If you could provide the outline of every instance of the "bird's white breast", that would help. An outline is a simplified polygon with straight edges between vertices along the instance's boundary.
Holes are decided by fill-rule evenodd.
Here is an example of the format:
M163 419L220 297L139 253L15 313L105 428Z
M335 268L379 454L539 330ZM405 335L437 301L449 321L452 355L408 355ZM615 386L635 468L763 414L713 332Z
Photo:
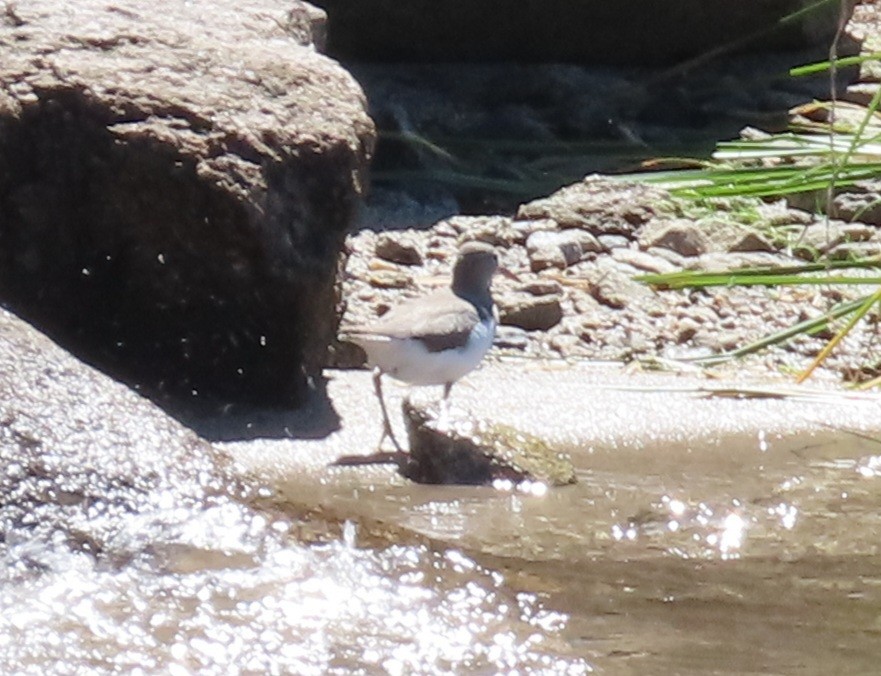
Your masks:
M455 382L477 366L490 348L493 342L495 327L494 318L488 318L481 321L472 332L466 344L460 348L431 352L420 341L397 338L359 336L358 343L364 348L371 366L377 366L384 372L398 380L414 385L439 385Z

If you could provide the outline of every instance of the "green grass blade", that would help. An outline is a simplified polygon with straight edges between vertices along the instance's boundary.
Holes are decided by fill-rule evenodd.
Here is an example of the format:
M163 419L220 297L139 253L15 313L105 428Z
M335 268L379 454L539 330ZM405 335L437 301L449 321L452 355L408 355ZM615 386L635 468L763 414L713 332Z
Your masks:
M849 302L840 304L818 317L800 322L788 328L771 334L763 338L731 351L708 357L682 360L706 366L723 363L749 355L771 346L783 343L798 335L812 333L827 328L832 321L856 311L866 303L874 293Z

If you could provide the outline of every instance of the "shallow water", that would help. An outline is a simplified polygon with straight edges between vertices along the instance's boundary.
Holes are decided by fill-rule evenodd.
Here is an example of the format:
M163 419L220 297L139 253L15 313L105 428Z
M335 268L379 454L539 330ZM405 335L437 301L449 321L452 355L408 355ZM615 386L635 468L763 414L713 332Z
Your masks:
M507 588L533 596L562 619L555 642L594 667L614 673L875 673L881 653L881 515L881 444L869 438L881 423L878 397L845 399L822 392L803 390L796 400L713 398L686 392L691 387L708 385L683 379L654 379L574 370L525 372L503 368L475 374L456 402L472 409L491 408L494 418L555 438L571 452L580 480L575 486L553 489L484 488L413 486L387 468L327 469L304 442L261 442L258 448L229 444L250 466L262 469L282 497L324 505L366 522L390 524L432 538L438 547L453 547L503 575ZM350 411L344 400L370 390L362 375L339 374L337 405L345 422L337 437L350 453L353 444L365 446L372 402L358 400ZM486 389L501 376L505 396L497 398Z
M341 453L370 452L379 429L368 374L336 373L329 387L342 428L325 439L257 438L220 444L239 461L246 497L200 488L182 471L135 509L103 511L72 519L68 497L48 493L37 529L18 513L4 528L0 590L0 672L7 673L550 673L876 673L881 651L881 446L869 438L880 431L879 399L803 391L798 400L710 398L692 389L707 383L594 370L498 368L481 369L454 391L455 403L554 439L571 452L580 482L570 488L413 486L387 467L327 468L327 461ZM256 411L249 421L219 421L243 429L285 429L287 415ZM90 538L101 544L99 556L88 545ZM403 391L388 388L395 403Z

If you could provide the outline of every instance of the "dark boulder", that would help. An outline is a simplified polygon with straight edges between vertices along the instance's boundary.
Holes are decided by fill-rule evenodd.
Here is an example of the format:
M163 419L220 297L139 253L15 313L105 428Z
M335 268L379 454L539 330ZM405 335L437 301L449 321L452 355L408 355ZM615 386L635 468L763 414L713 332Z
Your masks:
M374 137L360 88L336 63L318 54L310 43L323 32L323 16L300 2L251 1L243 9L234 1L158 4L140 0L66 2L36 0L9 6L0 21L0 299L83 358L156 397L183 395L223 401L288 404L300 401L310 377L318 374L337 324L336 273L342 238L354 215Z

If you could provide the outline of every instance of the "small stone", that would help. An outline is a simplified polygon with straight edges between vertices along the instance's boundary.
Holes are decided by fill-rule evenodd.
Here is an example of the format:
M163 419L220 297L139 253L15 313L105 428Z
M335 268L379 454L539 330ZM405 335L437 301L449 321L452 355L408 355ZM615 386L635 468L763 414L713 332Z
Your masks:
M586 231L580 230L574 230L575 235L579 242L584 253L599 253L604 251L605 249L603 245L596 236Z
M788 225L808 225L814 220L814 216L806 210L792 208L787 204L786 200L781 199L772 203L760 204L756 208L764 224L768 226L776 227Z
M793 264L794 259L783 255L765 252L737 252L733 253L709 253L690 259L686 267L690 269L711 272L724 272L749 267L763 267L774 268Z
M412 281L409 275L403 272L388 270L379 270L370 274L367 281L375 288L382 289L403 289L412 286Z
M523 329L518 327L512 326L499 325L496 329L494 340L494 346L503 349L508 349L525 350L529 344L529 337L527 332Z
M559 323L563 315L562 307L558 296L541 296L537 297L522 293L503 294L498 300L500 320L503 325L516 326L528 331L541 330L547 330Z
M559 282L548 279L539 279L530 282L519 288L521 290L534 296L538 296L555 294L562 295L563 291L563 287Z
M414 266L423 264L423 257L418 242L414 236L401 233L382 233L377 237L375 245L375 255L384 260L403 265Z
M834 219L827 221L818 221L794 233L793 238L792 250L794 255L807 260L812 260L821 254L825 254L839 245L847 243L866 242L876 236L878 229L860 222L849 223Z
M550 268L564 269L580 261L583 251L577 234L571 231L557 232L537 231L528 236L526 243L526 248L530 263L530 269L535 272Z
M565 334L563 335L557 335L552 337L549 342L549 346L563 356L571 355L576 349L579 343L581 342L578 336Z
M647 225L639 239L642 248L659 247L670 249L683 256L692 257L707 253L710 249L709 239L696 223L687 219L675 219L671 220L654 220Z
M601 261L599 265L594 266L588 271L586 278L589 293L600 303L609 307L617 309L635 305L641 302L649 303L655 300L654 293L646 286L634 281L619 268L615 262L606 259Z
M854 260L878 257L881 253L881 242L872 241L870 242L849 242L843 243L835 247L828 252L828 258L832 260Z
M848 86L840 100L850 102L862 106L868 106L877 94L881 84L868 82L860 82Z
M580 292L574 295L574 305L576 312L582 315L591 314L600 312L602 307L598 301L592 296L586 293Z
M511 228L512 222L510 218L501 216L456 216L445 221L459 233L459 241L460 245L466 241L481 241L496 247L508 248L519 240L519 234Z
M597 237L597 239L603 250L610 251L616 248L626 248L630 246L631 241L629 238L622 235L610 234L602 234Z
M692 339L697 333L701 326L698 322L693 319L687 317L682 319L681 319L675 329L675 339L678 344L684 343Z
M646 253L662 259L670 263L678 270L684 268L689 259L676 252L666 248L658 247L649 247L646 251Z
M630 248L616 248L611 251L612 258L619 262L627 264L641 271L657 274L667 273L677 271L677 267L665 259L646 252Z
M729 252L751 252L756 251L771 252L777 250L763 233L750 226L739 223L709 218L698 220L695 226L709 238L709 250Z
M515 220L511 225L512 231L517 234L517 239L516 243L522 245L526 242L529 236L536 232L557 232L559 228L558 224L551 219L537 219L535 220Z
M877 226L881 225L881 182L866 182L861 183L845 192L835 196L833 203L833 212L835 217L847 221L858 221Z

